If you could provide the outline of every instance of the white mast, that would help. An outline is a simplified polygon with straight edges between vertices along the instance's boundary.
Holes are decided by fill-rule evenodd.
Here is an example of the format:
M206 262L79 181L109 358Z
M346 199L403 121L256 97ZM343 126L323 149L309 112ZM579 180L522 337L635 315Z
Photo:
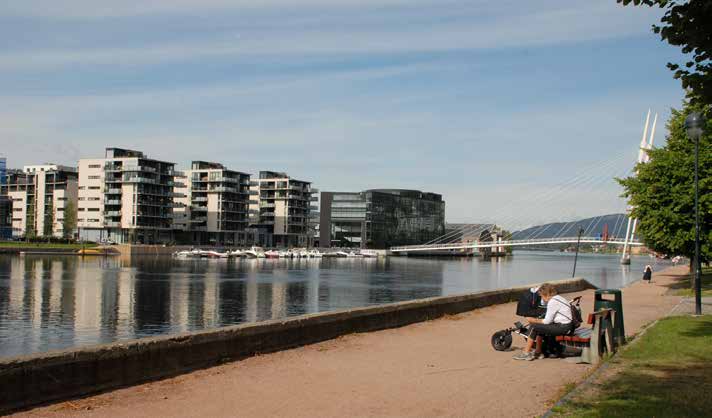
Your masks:
M657 120L657 112L655 115L651 132L650 138L648 141L648 130L651 110L649 109L647 114L643 133L639 150L637 164L644 163L649 161L649 157L646 151L652 149L653 140L655 132ZM630 259L628 255L629 247L629 242L634 240L635 231L637 226L637 219L630 218L630 210L633 209L629 206L628 208L629 216L624 243L623 254L622 253L621 264L630 264Z

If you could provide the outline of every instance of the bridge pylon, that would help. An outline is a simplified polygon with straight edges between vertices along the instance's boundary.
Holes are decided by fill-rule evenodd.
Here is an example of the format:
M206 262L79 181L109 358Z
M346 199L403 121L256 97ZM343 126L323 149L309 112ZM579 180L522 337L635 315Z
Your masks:
M652 149L653 145L656 126L657 122L658 114L655 114L650 135L648 139L648 132L651 110L649 109L646 117L644 129L639 150L637 164L643 164L649 162L649 157L647 151ZM622 253L621 264L627 265L630 264L630 256L628 252L630 247L629 243L635 240L634 239L638 220L632 217L631 214L632 207L628 206L628 221L624 243L623 254Z

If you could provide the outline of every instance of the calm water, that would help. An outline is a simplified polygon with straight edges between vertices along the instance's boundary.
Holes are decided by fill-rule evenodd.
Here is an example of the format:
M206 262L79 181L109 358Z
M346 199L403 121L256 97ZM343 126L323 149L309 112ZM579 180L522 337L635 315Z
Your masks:
M237 324L311 313L428 297L500 288L570 277L573 261L572 254L521 251L506 259L430 259L408 258L368 259L280 260L176 260L169 258L134 258L130 262L116 258L81 258L69 256L0 256L0 357L17 355ZM620 287L640 278L644 264L653 261L646 257L634 257L631 267L622 267L616 255L583 254L579 256L577 273L601 287Z

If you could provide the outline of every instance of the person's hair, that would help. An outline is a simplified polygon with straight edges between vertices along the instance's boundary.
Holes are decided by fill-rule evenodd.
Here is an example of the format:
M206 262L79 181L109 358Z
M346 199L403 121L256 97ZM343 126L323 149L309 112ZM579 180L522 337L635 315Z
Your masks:
M550 284L544 284L539 288L539 292L541 296L552 297L559 294L558 293L557 288Z

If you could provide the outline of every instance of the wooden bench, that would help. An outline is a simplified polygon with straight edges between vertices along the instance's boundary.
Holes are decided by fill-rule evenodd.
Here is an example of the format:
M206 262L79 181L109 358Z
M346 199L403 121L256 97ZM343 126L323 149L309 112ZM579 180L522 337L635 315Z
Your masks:
M593 326L590 328L580 328L575 331L574 335L556 336L556 341L568 347L572 347L581 349L581 356L575 359L579 363L583 363L596 364L600 362L603 354L606 352L612 353L616 351L617 347L613 337L613 323L612 318L614 311L611 309L602 309L588 315L586 323Z

